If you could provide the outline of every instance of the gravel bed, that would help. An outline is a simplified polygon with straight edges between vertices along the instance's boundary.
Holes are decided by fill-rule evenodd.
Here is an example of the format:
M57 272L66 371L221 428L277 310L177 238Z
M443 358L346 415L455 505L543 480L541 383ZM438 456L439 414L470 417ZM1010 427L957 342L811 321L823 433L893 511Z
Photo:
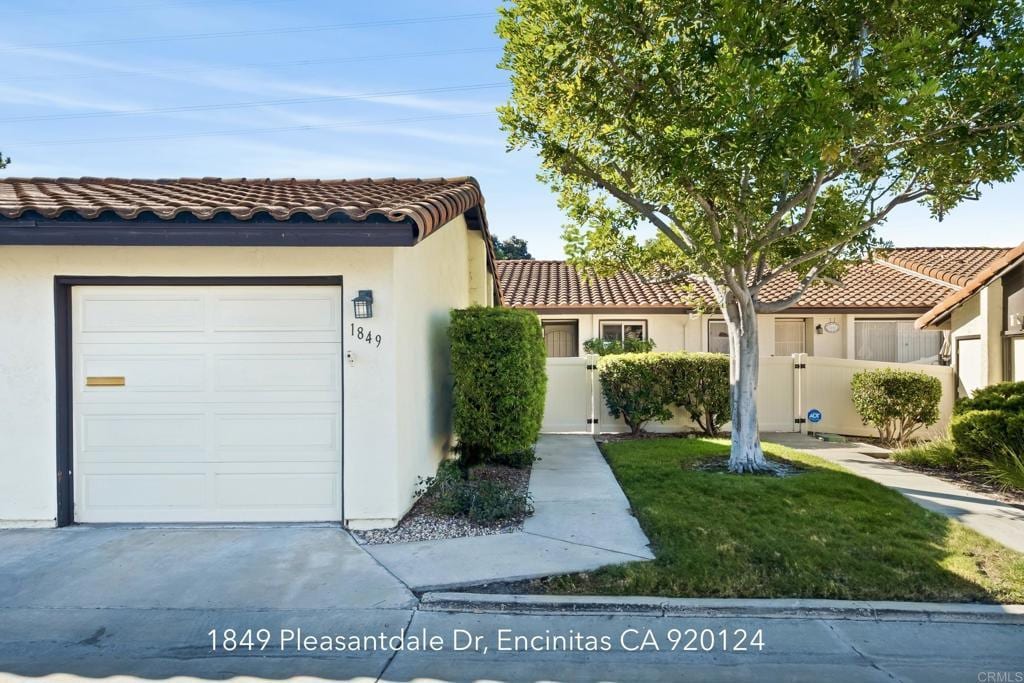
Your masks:
M509 533L521 530L525 518L509 519L487 524L478 524L464 518L437 515L430 510L430 499L424 495L396 527L352 532L358 542L369 545L448 539ZM474 474L478 477L507 482L522 495L527 495L531 468L519 469L495 466L484 466Z

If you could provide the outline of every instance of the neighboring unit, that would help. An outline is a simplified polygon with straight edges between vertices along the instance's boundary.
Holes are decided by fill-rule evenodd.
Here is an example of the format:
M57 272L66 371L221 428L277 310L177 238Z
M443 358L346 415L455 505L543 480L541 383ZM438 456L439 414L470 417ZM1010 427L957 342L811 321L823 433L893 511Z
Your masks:
M812 356L886 362L936 364L949 360L947 333L940 330L917 330L914 319L957 291L972 277L1009 250L1002 248L908 248L879 253L874 261L853 266L843 277L840 287L821 283L812 287L798 304L781 313L761 316L758 333L762 357L805 353ZM583 342L592 338L621 341L626 338L654 339L658 350L728 352L726 326L706 287L695 286L688 292L673 284L653 284L626 272L608 278L580 272L564 261L498 261L498 274L506 304L535 311L543 321L549 357L574 357L583 354ZM795 289L796 281L792 275L771 282L765 301L781 299Z
M450 308L499 303L480 190L473 178L347 181L178 179L158 180L86 179L8 179L0 181L0 429L0 525L47 525L80 522L228 522L339 521L357 529L395 524L412 504L416 478L431 475L451 444L447 327Z
M979 388L1003 381L1024 381L1024 242L989 264L963 285L962 289L946 297L917 321L917 328L946 330L951 336L952 362L957 371L959 392L962 397Z

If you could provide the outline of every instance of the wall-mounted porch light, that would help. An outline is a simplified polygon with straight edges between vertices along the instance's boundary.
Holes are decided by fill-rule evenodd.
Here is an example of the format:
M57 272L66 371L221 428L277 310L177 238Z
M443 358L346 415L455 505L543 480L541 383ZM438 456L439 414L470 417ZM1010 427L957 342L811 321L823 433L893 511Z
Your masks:
M354 317L358 319L365 319L372 318L372 313L373 295L372 290L358 290L358 296L352 299L354 310Z

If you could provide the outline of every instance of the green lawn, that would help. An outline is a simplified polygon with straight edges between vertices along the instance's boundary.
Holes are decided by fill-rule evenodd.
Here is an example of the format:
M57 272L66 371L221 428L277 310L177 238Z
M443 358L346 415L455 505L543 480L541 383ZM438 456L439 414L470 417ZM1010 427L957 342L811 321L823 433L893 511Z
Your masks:
M609 442L602 447L653 546L657 559L552 579L544 585L549 592L562 593L699 597L774 597L1024 603L1024 557L940 515L924 510L898 493L810 455L767 443L764 448L771 458L793 462L807 469L790 477L746 476L694 469L694 465L727 458L728 444L716 440L665 438Z

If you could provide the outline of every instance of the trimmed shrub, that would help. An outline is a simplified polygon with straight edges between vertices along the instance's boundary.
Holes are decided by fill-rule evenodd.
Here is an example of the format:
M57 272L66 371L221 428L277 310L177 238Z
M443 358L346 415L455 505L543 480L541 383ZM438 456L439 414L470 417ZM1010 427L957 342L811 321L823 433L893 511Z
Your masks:
M903 445L909 442L911 436L920 428L934 424L939 418L939 405L942 390L940 380L924 373L904 370L882 369L861 371L854 374L851 384L853 404L864 424L872 424L878 431L880 438L887 443Z
M959 400L954 408L954 414L956 415L975 410L998 410L1016 413L1024 413L1024 382L1003 382L976 390L971 397Z
M729 422L731 405L730 396L729 358L726 354L706 353L675 353L665 354L668 365L668 378L670 401L687 411L690 417L707 436L717 436L723 424Z
M657 347L653 339L627 339L623 342L612 340L606 340L599 338L593 338L583 342L583 348L586 353L595 354L600 356L621 354L626 353L648 353L653 351Z
M459 439L460 458L465 466L500 455L518 453L531 449L538 437L543 416L546 391L546 353L540 322L534 313L515 309L474 307L452 311L448 334L451 346L451 366L453 375L454 427Z
M1004 449L1018 453L1024 452L1024 413L1016 413L999 410L970 410L954 416L950 424L950 433L958 453L962 456L975 460L984 460L1001 454Z
M688 412L690 416L707 435L715 436L730 417L729 358L722 354L678 352L666 353L620 354L602 357L598 364L603 395L611 416L624 419L633 434L639 433L647 422L668 420L673 416L670 406L676 405Z
M669 396L666 365L664 361L665 354L644 353L640 354L616 354L602 357L598 364L602 393L610 414L625 421L634 435L640 432L644 425L651 420L663 421L671 418L672 414L668 407L671 401Z

